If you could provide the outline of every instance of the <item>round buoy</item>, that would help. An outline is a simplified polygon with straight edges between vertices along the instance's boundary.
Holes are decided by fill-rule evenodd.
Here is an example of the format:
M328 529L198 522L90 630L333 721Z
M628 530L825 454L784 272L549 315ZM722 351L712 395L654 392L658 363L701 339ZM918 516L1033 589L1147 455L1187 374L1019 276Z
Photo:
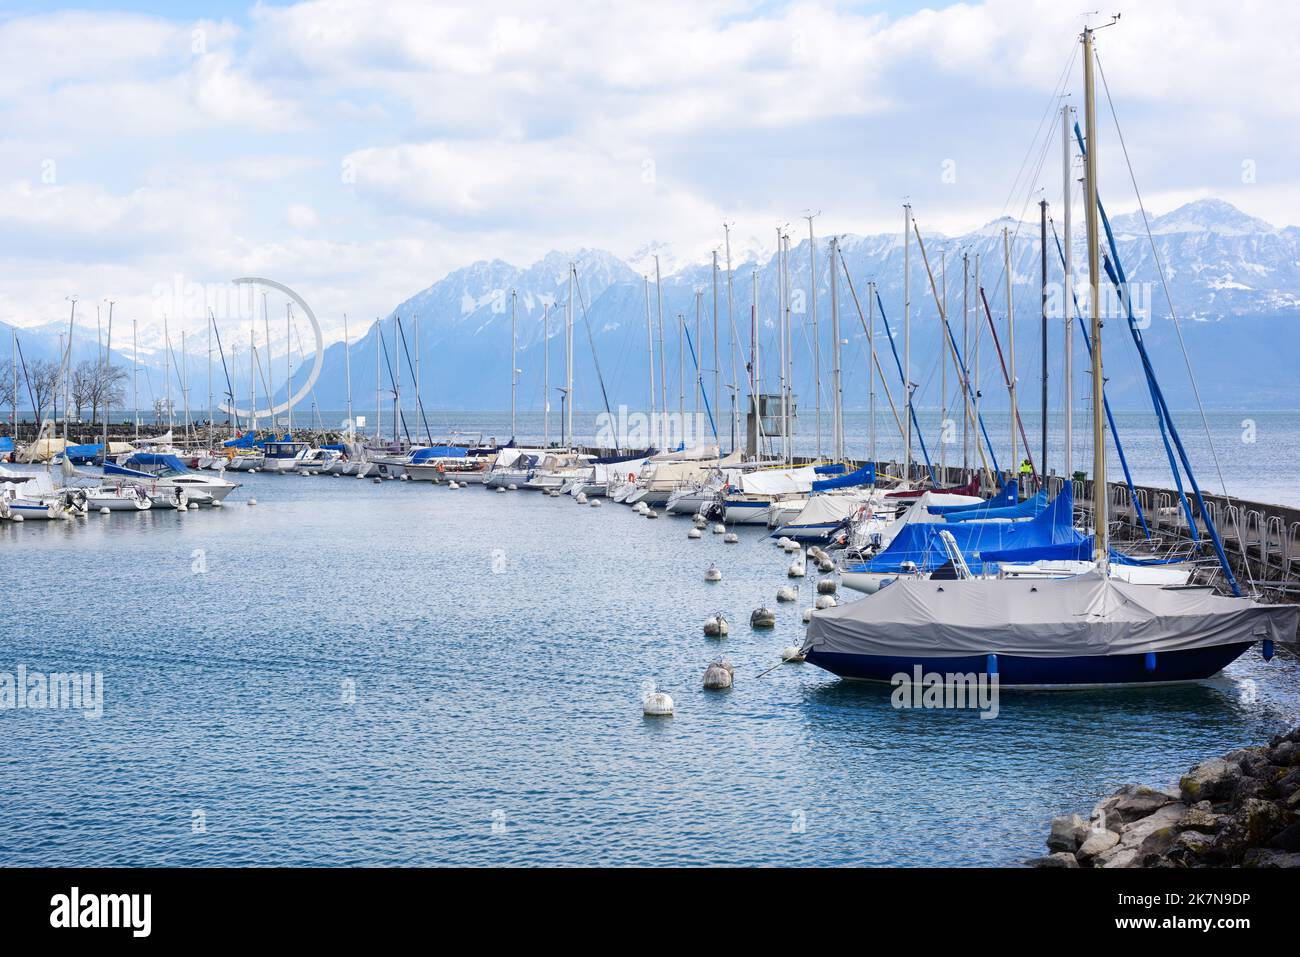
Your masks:
M691 528L687 534L688 539L692 539L697 540L702 538L702 532L697 528Z
M725 534L726 528L722 523L718 523L713 526L712 530L714 534Z
M588 498L586 494L581 492L575 497L578 504L585 504L588 502Z
M256 506L257 502L256 498L250 498L247 502L247 506Z
M729 624L723 613L718 613L706 620L703 626L703 632L706 637L712 637L716 638L725 637L729 634Z
M816 598L815 605L815 609L820 610L835 607L837 603L834 597L829 595L820 595Z
M404 472L398 476L399 480L404 481L409 480L409 476Z
M381 477L377 476L372 479L374 484L381 484L383 480Z
M695 527L702 529L708 526L708 520L701 514L694 515L692 520Z
M784 549L788 546L793 543L792 539L785 536L780 537L776 543L779 548Z
M103 515L108 515L111 511L109 507L105 506L100 508L99 512Z
M738 543L739 539L738 534L734 533L727 533L724 537L724 543Z
M503 486L497 486L494 492L503 494L507 491Z
M803 577L807 574L803 560L797 560L789 566L787 573L788 577L793 578L798 578Z
M717 582L722 580L722 574L718 568L712 564L706 569L704 576L706 582Z
M458 484L454 481L450 481L447 486L449 490L453 490L459 488Z
M834 571L835 567L834 562L827 558L819 561L817 565L819 571L823 573L830 573Z
M751 614L751 628L758 629L768 629L775 627L776 615L774 611L765 607L761 607L754 610Z
M837 592L838 584L834 579L824 578L817 582L817 593L824 595L832 595Z
M258 470L255 468L251 468L248 470L250 474L256 474Z
M589 507L601 507L602 503L599 498L593 498L589 500Z
M780 656L784 662L791 663L803 662L805 659L799 647L794 646L787 646L780 651Z
M703 677L703 688L710 690L725 690L731 688L733 681L733 670L727 662L715 661L708 666Z
M20 514L12 515L10 520L14 522L21 523L25 521L25 517Z
M656 519L660 516L658 512L652 509L646 509L648 510L644 513L646 518L651 519Z
M798 552L801 550L799 544L792 540L788 540L786 545L784 547L784 551L788 554L793 554Z
M214 499L211 504L211 508L218 508L223 507L222 501L218 499Z
M777 589L776 597L778 602L793 602L797 600L797 593L795 589L789 586L783 586Z
M812 608L805 608L802 612L802 620L805 625L810 622L812 618L814 609Z
M510 491L518 490L518 485L515 483L509 483L507 487Z
M643 695L643 713L648 716L672 716L674 711L674 705L672 697L664 692L653 690Z

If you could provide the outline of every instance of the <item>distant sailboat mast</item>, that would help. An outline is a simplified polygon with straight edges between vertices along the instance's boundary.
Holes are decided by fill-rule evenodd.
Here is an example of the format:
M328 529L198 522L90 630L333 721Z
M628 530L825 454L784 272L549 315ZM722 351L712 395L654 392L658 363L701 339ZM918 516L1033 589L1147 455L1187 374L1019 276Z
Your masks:
M543 447L549 447L550 400L549 391L549 313L550 303L544 303L543 328Z
M343 315L344 333L346 390L348 431L349 437L355 435L356 430L353 412L352 388L350 366L350 342L348 332L348 322L346 311Z
M1094 514L1095 536L1095 558L1103 574L1107 573L1109 555L1108 532L1108 507L1106 477L1106 450L1104 442L1104 382L1102 358L1100 276L1097 167L1098 145L1096 128L1093 53L1093 31L1086 27L1083 33L1086 149L1085 160L1085 209L1091 325L1093 449L1093 491L1091 496Z
M655 366L655 352L654 333L650 305L649 280L648 276L643 276L648 354L649 408L650 414L649 447L655 449L657 441L656 401Z
M838 463L844 460L844 442L842 409L841 350L837 269L840 253L837 238L832 238L830 244L830 282L832 349L832 422L834 457Z
M809 237L810 276L809 280L812 336L813 342L815 412L816 426L816 454L818 459L822 458L823 446L821 392L821 366L820 339L817 309L817 278L814 229L813 222L818 213L812 213L803 217L808 221Z
M512 289L511 294L511 440L517 436L516 413L516 397L518 378L517 360L516 356L517 350L517 334L516 317L517 295L516 291Z
M1063 188L1062 205L1063 227L1062 248L1064 288L1061 298L1063 313L1063 343L1064 437L1064 475L1066 481L1072 481L1073 471L1073 420L1072 414L1073 394L1072 345L1073 341L1072 324L1073 293L1071 220L1072 216L1072 174L1071 117L1073 110L1068 104L1062 107L1062 136Z

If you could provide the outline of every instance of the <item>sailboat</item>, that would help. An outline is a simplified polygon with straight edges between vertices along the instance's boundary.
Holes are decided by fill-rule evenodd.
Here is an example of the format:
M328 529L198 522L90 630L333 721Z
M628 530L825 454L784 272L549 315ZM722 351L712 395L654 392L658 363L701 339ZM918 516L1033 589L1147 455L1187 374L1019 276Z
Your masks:
M1067 578L1029 579L975 577L966 566L963 549L955 548L952 530L940 537L950 550L957 576L946 580L902 575L868 598L813 613L802 650L805 660L842 677L890 682L897 674L996 675L1000 685L1050 688L1165 683L1203 679L1214 675L1259 641L1268 659L1276 642L1293 640L1300 617L1300 606L1262 604L1247 598L1220 596L1209 586L1171 588L1128 583L1112 577L1107 512L1101 334L1100 257L1093 29L1082 32L1086 133L1085 181L1091 317L1094 514L1093 565L1087 572ZM1221 550L1218 554L1237 590Z

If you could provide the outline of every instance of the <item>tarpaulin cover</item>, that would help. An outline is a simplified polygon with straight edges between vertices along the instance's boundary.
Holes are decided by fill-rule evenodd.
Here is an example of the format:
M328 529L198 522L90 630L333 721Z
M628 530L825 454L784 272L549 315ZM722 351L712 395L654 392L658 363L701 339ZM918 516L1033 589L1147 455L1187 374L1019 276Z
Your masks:
M1078 542L999 550L982 550L981 557L985 563L1010 564L1025 564L1043 561L1092 561L1095 548L1094 538L1086 537ZM1134 566L1155 566L1177 564L1187 561L1186 557L1178 557L1143 559L1134 557L1111 549L1109 558L1113 563Z
M415 450L411 456L411 463L416 464L433 459L442 458L465 458L468 450L464 447L443 445L438 445Z
M940 505L930 506L929 510L934 514L945 515L989 508L1012 506L1018 503L1017 483L1015 479L1008 481L1001 491L986 501L961 505Z
M102 444L83 444L79 445L68 445L63 452L65 458L76 464L85 464L93 460L99 455L102 448Z
M994 520L1013 521L1031 518L1041 513L1048 505L1048 498L1045 491L1041 491L1035 495L1021 502L1008 506L969 510L945 515L945 520L951 523Z
M982 552L1060 544L1076 544L1086 538L1072 526L1073 509L1072 494L1068 484L1052 503L1036 517L1028 521L992 523L908 522L898 529L889 545L868 562L845 568L851 572L897 573L909 562L922 571L938 568L948 561L948 554L939 533L948 532L952 536L972 571L978 574L983 568Z
M255 433L250 431L234 439L223 442L223 447L228 448L249 448L253 447L255 440Z
M816 481L812 483L812 491L817 492L840 488L845 488L864 485L873 485L875 481L875 463L869 463L856 470L831 479Z
M6 453L14 451L15 447L14 441L11 437L5 436L0 438L0 453Z
M1250 600L1217 596L1208 589L1168 589L1117 581L1095 572L1064 579L982 579L937 581L911 577L900 578L870 597L817 612L810 622L803 651L898 657L948 657L990 653L1042 658L1170 652L1267 639L1277 642L1293 640L1300 606L1259 604Z
M776 495L807 493L811 490L816 474L810 466L805 468L764 470L744 474L741 478L741 491L747 494Z
M817 474L824 475L836 475L843 474L846 470L844 463L831 463L828 464L816 466L814 470Z

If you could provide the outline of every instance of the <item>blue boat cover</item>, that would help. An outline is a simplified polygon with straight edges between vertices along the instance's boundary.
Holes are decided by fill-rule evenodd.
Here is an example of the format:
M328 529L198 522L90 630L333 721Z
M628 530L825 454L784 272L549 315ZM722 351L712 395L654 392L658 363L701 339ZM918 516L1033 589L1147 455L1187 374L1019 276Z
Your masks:
M434 446L416 450L411 457L411 462L414 464L438 458L461 458L466 457L468 451L465 447L445 446Z
M952 535L971 570L979 574L988 560L983 554L1053 545L1077 545L1091 540L1073 527L1073 506L1072 493L1068 484L1054 501L1032 520L1022 522L976 523L941 523L911 522L904 525L890 545L868 562L850 566L845 570L856 572L897 573L909 562L920 570L935 570L949 561L940 533L947 532Z
M100 455L102 444L69 445L64 449L63 454L69 461L75 464L88 464Z
M1011 506L991 507L980 510L974 509L944 516L947 523L954 523L990 520L994 519L1013 520L1032 518L1043 512L1049 504L1046 491L1041 491L1035 495Z
M844 463L833 463L829 464L817 466L814 469L816 474L833 475L843 474L846 471Z
M230 448L250 448L254 445L255 433L251 431L237 438L223 442L223 447Z
M1018 495L1017 483L1015 479L1008 481L1001 491L989 499L984 501L955 505L934 505L928 506L928 510L931 514L940 515L950 515L956 513L1017 505Z
M126 460L126 466L121 466L110 461L104 464L104 475L126 475L134 477L154 477L154 473L165 469L184 474L189 471L175 455L159 453L136 452Z
M1085 537L1077 542L995 550L985 550L980 554L984 563L1011 564L1022 564L1040 561L1092 561L1095 541L1090 537ZM1113 563L1134 566L1156 566L1181 563L1187 559L1180 557L1143 559L1130 556L1112 549L1109 557Z
M15 451L15 445L13 439L10 437L5 436L0 438L0 453L5 453Z
M815 481L811 484L811 491L818 492L834 489L870 485L875 484L875 463L868 463L853 471L830 479Z

